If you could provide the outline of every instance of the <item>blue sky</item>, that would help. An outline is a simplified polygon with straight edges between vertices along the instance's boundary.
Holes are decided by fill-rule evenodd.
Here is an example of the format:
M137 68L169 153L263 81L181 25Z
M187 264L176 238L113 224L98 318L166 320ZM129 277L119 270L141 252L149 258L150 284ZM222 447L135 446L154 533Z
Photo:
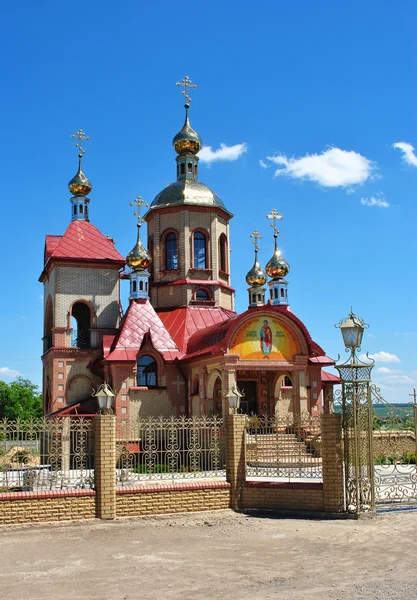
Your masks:
M255 227L262 233L260 258L265 264L273 251L272 231L265 217L273 206L284 216L279 243L291 268L288 278L291 308L305 323L314 339L334 358L343 351L340 334L333 325L352 308L370 324L362 348L377 357L374 377L388 400L406 401L417 381L417 332L415 303L417 154L416 61L415 27L417 7L414 1L286 2L248 1L207 3L76 1L70 3L18 1L4 8L1 44L2 206L0 325L3 343L0 352L0 378L10 381L17 372L41 384L42 287L37 280L41 271L45 233L62 235L71 217L67 183L75 173L78 160L71 134L81 127L91 137L84 162L85 171L93 184L90 219L104 234L110 233L125 256L135 241L135 222L129 202L139 194L150 202L163 187L175 179L175 155L170 142L183 123L183 101L175 83L187 74L196 82L190 116L206 147L199 178L220 195L228 209L236 215L231 223L232 282L236 289L236 309L242 312L247 306L245 275L254 260L249 235Z

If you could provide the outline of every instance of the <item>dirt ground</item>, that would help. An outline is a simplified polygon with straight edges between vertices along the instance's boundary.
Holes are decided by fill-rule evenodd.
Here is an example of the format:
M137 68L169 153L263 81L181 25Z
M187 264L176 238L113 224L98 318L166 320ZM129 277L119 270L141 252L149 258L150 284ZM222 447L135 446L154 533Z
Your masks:
M326 521L247 516L227 511L218 512L118 520L110 522L98 521L64 525L13 526L0 528L0 596L9 600L72 600L97 599L101 600L206 599L328 599L332 600L417 599L417 511L390 515L381 515L373 519Z

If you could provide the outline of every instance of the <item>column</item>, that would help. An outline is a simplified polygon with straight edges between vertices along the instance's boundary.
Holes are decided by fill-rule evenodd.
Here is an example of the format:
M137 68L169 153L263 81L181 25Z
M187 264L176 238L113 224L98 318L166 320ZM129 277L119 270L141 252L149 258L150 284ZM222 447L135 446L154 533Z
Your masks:
M343 476L342 439L341 414L323 414L321 417L321 434L322 444L321 448L323 475L323 484L324 510L331 512L342 512L344 508Z
M227 414L226 417L226 479L231 485L231 508L238 511L242 505L242 495L246 477L246 460L245 445L246 423L246 415L239 415L235 414L231 415Z
M95 486L96 492L96 516L101 519L114 519L116 515L116 421L115 415L99 415L94 418L94 451L95 449L94 464Z

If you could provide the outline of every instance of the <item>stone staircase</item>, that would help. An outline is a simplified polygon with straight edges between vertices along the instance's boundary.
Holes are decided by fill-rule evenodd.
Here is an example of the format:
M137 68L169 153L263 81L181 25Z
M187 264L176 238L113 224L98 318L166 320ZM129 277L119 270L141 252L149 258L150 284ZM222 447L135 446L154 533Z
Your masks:
M290 466L306 464L317 464L321 463L321 459L314 450L310 450L305 442L299 440L296 435L292 433L264 434L253 434L246 432L246 457L248 466Z

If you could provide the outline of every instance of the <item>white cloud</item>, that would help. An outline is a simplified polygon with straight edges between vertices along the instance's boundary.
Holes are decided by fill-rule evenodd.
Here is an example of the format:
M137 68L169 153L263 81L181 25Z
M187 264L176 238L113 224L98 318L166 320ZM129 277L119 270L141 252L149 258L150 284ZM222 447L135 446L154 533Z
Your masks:
M393 148L401 150L403 154L403 161L410 165L417 167L417 157L414 152L414 148L411 144L404 142L398 142L393 144Z
M373 196L369 198L365 197L361 198L360 202L361 202L362 205L371 206L376 206L385 208L390 206L388 202L384 198L383 194L378 194L379 197L375 197Z
M397 355L388 352L382 351L381 351L374 354L369 354L368 356L376 362L387 363L400 363L401 361ZM367 356L363 354L359 357L363 360L366 360Z
M217 161L234 161L241 157L248 150L248 146L246 143L242 143L231 146L221 143L219 149L213 150L211 146L204 146L201 150L198 155L202 162L210 164Z
M260 160L259 161L259 165L264 169L266 169L270 167L271 165L266 164L262 159Z
M298 158L288 158L284 155L268 156L266 159L281 167L275 171L275 177L282 175L297 179L314 181L325 187L350 187L354 185L361 184L368 180L371 176L376 166L374 162L354 151L346 151L336 147L331 147L318 154L308 155Z
M0 377L5 377L9 378L19 376L21 373L19 371L5 367L0 367Z
M390 369L386 367L378 367L376 370L377 373L386 374L392 373L394 372Z
M413 384L416 382L406 375L400 374L392 374L383 379L384 384L388 386L403 385L408 385Z

